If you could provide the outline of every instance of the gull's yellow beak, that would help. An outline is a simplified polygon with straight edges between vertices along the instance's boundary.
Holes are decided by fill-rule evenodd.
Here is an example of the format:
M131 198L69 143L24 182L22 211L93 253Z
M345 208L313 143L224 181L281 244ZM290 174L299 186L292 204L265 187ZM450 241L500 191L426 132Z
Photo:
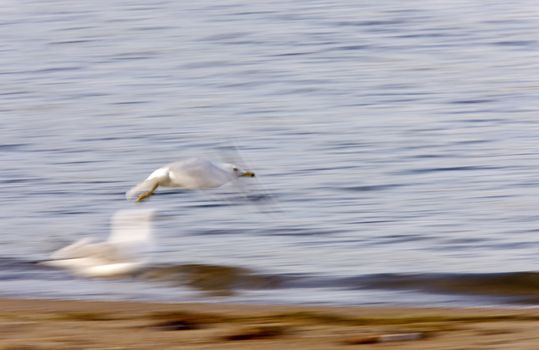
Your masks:
M255 173L250 171L246 171L244 172L239 176L242 177L255 177Z

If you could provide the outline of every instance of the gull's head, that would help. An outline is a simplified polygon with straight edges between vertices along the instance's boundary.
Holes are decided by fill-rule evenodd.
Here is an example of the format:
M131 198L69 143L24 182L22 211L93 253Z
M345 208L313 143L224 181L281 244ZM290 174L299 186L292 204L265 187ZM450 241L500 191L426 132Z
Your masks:
M232 176L237 177L255 177L255 173L251 171L245 170L235 165L235 164L226 163L225 162L224 167L228 173L229 172Z

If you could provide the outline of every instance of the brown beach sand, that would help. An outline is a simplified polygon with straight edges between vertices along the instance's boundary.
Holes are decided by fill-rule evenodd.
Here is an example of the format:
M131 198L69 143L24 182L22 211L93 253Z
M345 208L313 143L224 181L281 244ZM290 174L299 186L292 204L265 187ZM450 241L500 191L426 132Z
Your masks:
M309 349L444 349L461 350L522 349L539 350L539 309L450 309L420 308L308 307L201 304L166 304L131 302L98 302L43 300L0 299L0 350L90 349L101 350L144 349L254 349L258 350Z

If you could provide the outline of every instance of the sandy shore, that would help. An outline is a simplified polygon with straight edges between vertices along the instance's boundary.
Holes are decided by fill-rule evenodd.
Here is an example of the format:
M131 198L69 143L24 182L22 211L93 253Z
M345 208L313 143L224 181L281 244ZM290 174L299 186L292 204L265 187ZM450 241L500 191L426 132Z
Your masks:
M462 350L497 349L539 349L539 309L424 309L420 308L308 307L195 304L167 304L128 302L96 302L41 300L0 299L0 350L79 349L113 350L130 349L279 349L411 349L458 349Z

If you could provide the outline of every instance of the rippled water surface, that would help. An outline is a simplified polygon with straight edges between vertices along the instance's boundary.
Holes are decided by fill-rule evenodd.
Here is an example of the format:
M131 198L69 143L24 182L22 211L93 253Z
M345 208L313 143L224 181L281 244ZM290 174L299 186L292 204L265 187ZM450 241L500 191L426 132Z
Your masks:
M0 295L47 297L359 304L381 303L486 304L503 302L465 284L502 276L508 295L515 280L503 278L536 269L539 246L539 7L535 1L293 1L250 2L178 1L4 1L0 13L0 267ZM247 288L231 295L206 295L190 284L171 285L142 279L86 280L30 264L65 244L85 236L107 237L112 213L137 205L124 199L124 191L158 167L182 156L216 154L222 146L236 145L243 159L258 175L252 194L272 195L272 203L248 201L231 186L208 192L163 191L142 205L156 209L155 234L160 246L152 258L155 264L238 267L287 282L262 288ZM523 282L531 296L539 292L539 277L532 273Z

